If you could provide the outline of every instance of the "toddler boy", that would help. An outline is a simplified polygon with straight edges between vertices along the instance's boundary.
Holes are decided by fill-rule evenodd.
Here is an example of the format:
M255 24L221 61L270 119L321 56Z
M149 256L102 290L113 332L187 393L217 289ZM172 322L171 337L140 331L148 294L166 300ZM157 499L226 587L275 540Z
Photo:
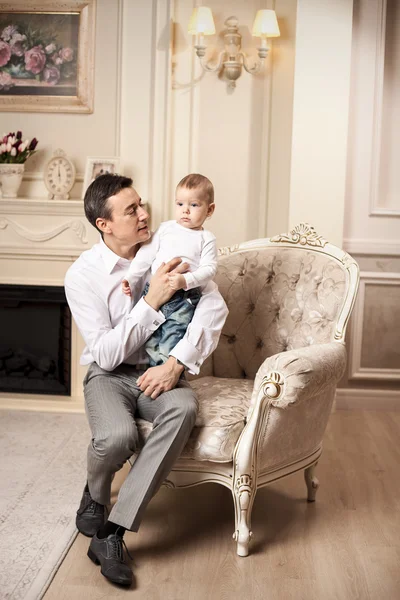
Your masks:
M175 219L161 224L148 243L142 245L132 262L126 278L122 283L123 291L127 296L151 266L152 275L156 272L160 265L178 256L190 266L190 273L169 275L170 286L177 291L170 300L160 308L166 318L165 322L158 328L145 344L145 348L150 358L150 366L162 365L168 358L170 352L184 335L199 301L202 289L215 275L217 268L217 249L215 236L203 228L204 221L211 216L215 210L213 185L207 177L199 174L189 174L180 181L176 189ZM144 291L145 295L149 284L147 284Z

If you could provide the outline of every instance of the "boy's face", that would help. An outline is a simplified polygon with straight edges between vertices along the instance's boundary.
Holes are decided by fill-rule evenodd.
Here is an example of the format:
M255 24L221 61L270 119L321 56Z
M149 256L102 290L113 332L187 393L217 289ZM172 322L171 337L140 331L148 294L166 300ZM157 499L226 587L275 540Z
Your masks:
M175 218L178 223L183 226L190 229L201 230L204 222L208 216L212 215L214 211L215 205L209 203L200 190L196 189L190 189L182 187L178 187L176 193L175 214Z

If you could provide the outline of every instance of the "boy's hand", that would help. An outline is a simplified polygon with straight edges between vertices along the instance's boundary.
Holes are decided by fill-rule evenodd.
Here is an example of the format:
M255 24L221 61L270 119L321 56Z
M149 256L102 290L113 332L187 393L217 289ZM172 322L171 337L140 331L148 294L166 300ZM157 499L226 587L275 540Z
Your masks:
M142 375L137 379L137 383L146 396L150 396L152 399L156 399L163 392L169 391L175 387L184 368L182 365L178 364L175 358L171 356L167 360L162 366L151 367Z
M181 274L170 274L169 277L169 283L172 289L175 290L184 289L186 286L186 281L183 275Z
M123 280L122 283L122 292L126 295L131 297L132 295L129 283L127 280Z
M174 292L169 283L169 277L173 272L175 273L186 272L189 267L188 263L183 263L181 258L175 258L166 263L162 263L153 276L150 282L148 293L144 297L145 301L156 310L157 310L172 297Z

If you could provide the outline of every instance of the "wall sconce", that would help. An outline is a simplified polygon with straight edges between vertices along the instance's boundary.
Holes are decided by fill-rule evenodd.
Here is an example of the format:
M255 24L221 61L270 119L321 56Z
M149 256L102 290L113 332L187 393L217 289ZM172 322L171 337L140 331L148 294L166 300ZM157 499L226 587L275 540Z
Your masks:
M251 67L247 56L241 49L241 41L242 37L238 30L238 19L233 16L228 18L225 22L224 39L225 49L221 51L216 64L212 65L204 59L206 51L204 36L215 34L215 27L211 9L203 6L194 9L190 20L188 29L189 33L196 36L195 45L196 53L200 60L201 66L205 71L212 72L223 70L231 88L236 87L236 80L240 77L243 66L249 74L256 74L261 70L269 49L266 38L280 36L280 32L275 11L266 9L257 11L253 26L252 35L260 38L261 42L258 51L259 60Z

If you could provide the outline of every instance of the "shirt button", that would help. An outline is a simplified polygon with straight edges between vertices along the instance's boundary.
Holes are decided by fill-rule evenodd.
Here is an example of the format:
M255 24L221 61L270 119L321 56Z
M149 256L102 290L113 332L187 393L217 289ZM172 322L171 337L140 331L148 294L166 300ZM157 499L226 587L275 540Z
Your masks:
M153 325L158 326L160 324L159 321L155 320L153 321Z

